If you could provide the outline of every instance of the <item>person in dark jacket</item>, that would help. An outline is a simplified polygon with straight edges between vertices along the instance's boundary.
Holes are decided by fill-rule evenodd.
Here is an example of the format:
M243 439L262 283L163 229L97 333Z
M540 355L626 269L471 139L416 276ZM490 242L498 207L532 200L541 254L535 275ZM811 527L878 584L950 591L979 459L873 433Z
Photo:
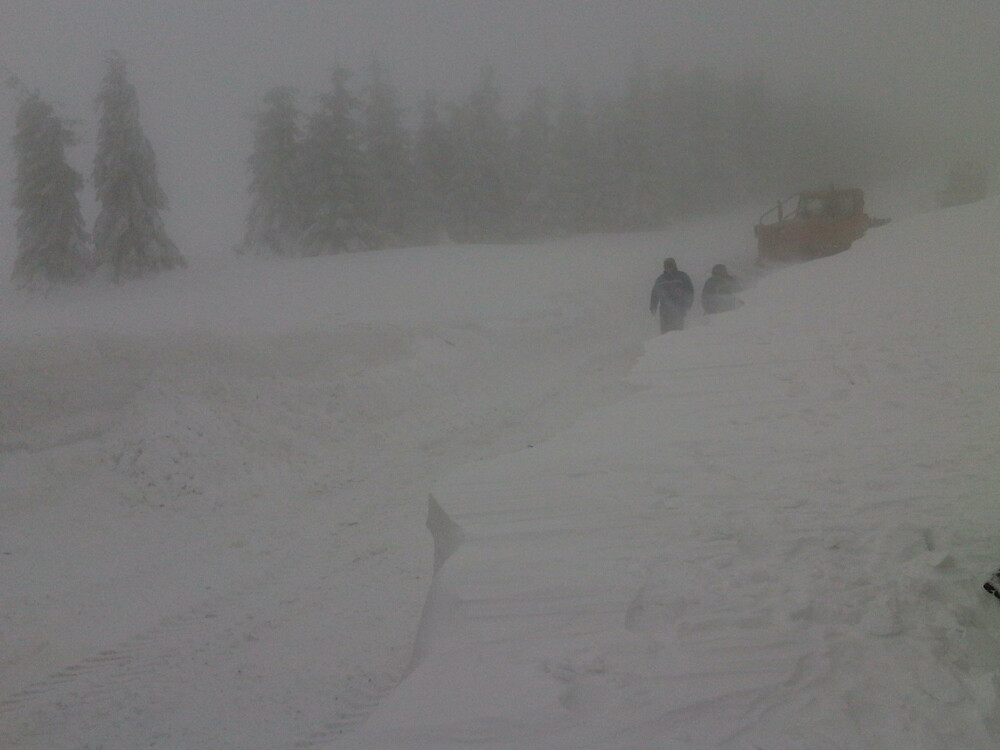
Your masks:
M743 289L738 281L730 275L725 265L717 264L712 268L711 275L704 284L701 295L702 305L705 313L710 314L734 310L744 303L735 295Z
M694 287L688 274L679 270L674 258L666 258L663 264L664 271L657 279L652 290L650 301L650 312L654 314L659 310L661 334L670 331L683 329L685 318L694 301Z
M1000 599L1000 568L994 572L989 580L983 584L983 588L988 592L999 599Z

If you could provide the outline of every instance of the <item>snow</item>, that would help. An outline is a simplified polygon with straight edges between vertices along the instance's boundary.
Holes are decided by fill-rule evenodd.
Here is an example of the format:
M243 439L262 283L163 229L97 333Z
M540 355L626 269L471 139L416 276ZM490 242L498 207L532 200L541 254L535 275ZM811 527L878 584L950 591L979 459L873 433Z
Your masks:
M2 290L0 301L0 512L0 746L12 750L370 748L689 748L992 748L1000 745L1000 604L980 587L1000 561L995 500L1000 481L1000 397L997 386L1000 201L995 197L974 205L903 216L869 193L869 210L894 219L839 256L782 269L755 280L740 311L707 318L694 314L686 331L659 336L646 305L663 256L672 254L700 287L715 262L749 275L747 231L760 209L694 222L663 232L508 247L443 246L288 261L227 257L112 288L97 281L42 297Z

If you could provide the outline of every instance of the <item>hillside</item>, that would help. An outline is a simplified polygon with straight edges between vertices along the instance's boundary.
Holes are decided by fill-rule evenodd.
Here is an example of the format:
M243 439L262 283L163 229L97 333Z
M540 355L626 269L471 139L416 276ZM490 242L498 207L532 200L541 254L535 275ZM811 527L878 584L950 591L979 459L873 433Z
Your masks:
M1000 605L979 588L1000 559L994 497L999 477L996 380L999 213L995 200L893 221L843 255L772 273L747 292L741 310L711 320L694 314L686 331L660 338L645 306L663 255L674 255L699 285L717 261L746 269L752 212L683 225L666 232L502 248L449 246L283 262L230 258L114 288L93 283L42 297L4 292L0 304L0 470L4 478L0 551L5 580L0 601L0 740L11 750L156 747L243 750L320 746L375 747L684 747L991 747L996 744ZM433 493L436 546L424 526Z

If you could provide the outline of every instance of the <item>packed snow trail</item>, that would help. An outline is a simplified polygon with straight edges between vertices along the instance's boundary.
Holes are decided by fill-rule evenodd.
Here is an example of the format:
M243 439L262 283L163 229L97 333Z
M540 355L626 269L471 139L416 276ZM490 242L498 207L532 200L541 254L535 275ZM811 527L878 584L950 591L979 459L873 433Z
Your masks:
M327 744L364 718L407 666L432 570L432 546L424 525L426 500L435 480L467 463L525 448L567 428L576 417L631 390L624 377L655 326L644 307L666 245L683 261L711 247L732 247L737 258L745 221L741 218L686 228L690 241L672 233L586 239L511 248L444 247L287 261L239 259L111 288L94 283L42 297L5 293L0 358L0 461L4 482L0 553L4 578L0 608L0 742L6 750L161 747L199 747L214 750L270 750Z

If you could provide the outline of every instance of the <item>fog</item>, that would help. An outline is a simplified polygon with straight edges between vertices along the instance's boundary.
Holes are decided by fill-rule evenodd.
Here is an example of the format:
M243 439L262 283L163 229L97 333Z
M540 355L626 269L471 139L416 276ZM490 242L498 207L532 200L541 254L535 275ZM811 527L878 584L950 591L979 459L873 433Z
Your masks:
M246 169L253 127L243 116L269 87L286 83L308 93L323 89L335 64L358 70L376 53L410 108L427 89L452 98L467 92L484 61L494 66L505 100L516 104L530 87L570 82L588 91L614 86L639 54L654 68L711 68L724 75L764 74L776 91L821 91L895 128L904 136L933 144L935 156L997 160L1000 137L1000 6L993 0L950 0L946 3L840 1L823 3L768 0L746 3L733 0L665 1L548 0L529 3L501 0L302 0L290 3L261 0L159 0L155 4L121 0L0 0L0 63L31 89L37 89L66 117L76 121L83 143L69 153L74 166L89 177L96 121L93 104L107 49L118 49L128 61L130 79L138 91L143 126L156 152L162 183L172 206L165 218L169 232L190 258L225 251L238 240L246 208ZM4 258L14 256L12 157L7 147L0 174L0 244ZM7 91L0 99L0 138L8 145L13 133L14 98Z

